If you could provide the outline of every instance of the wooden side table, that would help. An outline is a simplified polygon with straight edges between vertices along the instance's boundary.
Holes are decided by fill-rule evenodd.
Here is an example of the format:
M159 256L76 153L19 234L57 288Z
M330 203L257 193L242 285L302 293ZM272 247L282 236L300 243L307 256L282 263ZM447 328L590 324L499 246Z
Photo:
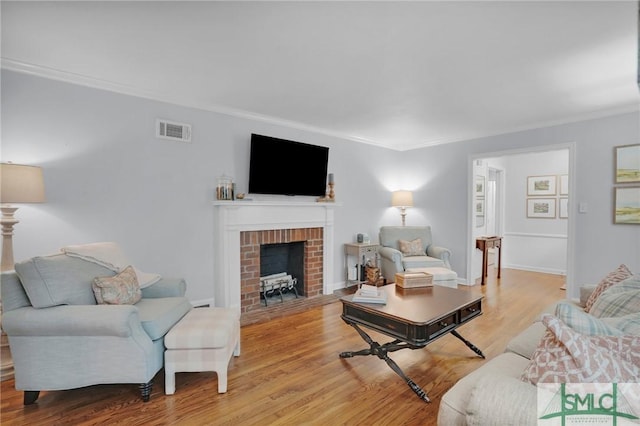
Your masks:
M476 239L476 248L482 251L483 255L482 266L482 272L481 285L485 285L485 279L488 273L487 271L488 267L488 251L490 248L494 248L498 249L498 268L497 277L500 278L501 274L501 258L502 250L501 245L502 241L502 237L494 236L492 237L480 237Z
M361 265L362 258L373 260L375 266L378 266L378 251L380 246L376 244L364 243L344 243L345 259L345 275L347 286L350 284L356 284L360 282L365 282L366 278L361 281L356 276L356 280L349 280L348 273L348 257L352 256L356 257L357 261L356 265Z

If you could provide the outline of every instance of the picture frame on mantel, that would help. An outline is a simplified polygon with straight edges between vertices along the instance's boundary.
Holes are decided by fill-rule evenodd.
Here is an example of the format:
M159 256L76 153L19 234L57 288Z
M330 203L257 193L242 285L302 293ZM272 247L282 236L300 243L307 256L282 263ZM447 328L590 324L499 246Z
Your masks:
M556 215L556 198L527 198L527 218L546 218L555 219Z
M527 176L527 196L545 196L556 195L557 191L556 182L556 175L547 175L543 176Z
M640 186L622 186L614 188L614 224L629 224L640 225Z
M640 183L640 144L634 144L615 147L615 184L634 183Z

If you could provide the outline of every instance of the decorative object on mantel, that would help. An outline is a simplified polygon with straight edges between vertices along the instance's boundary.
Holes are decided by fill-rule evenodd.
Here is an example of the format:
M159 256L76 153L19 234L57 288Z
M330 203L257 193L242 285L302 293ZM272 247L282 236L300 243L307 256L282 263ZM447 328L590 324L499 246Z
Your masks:
M327 196L321 197L316 200L319 202L334 202L335 200L335 196L334 187L335 183L334 178L334 174L329 172L328 177L328 181L329 191Z
M216 189L216 196L217 200L234 200L235 198L234 194L235 190L233 180L232 178L223 174L223 175L219 177Z
M12 242L13 228L19 221L13 217L18 208L11 203L41 203L45 201L43 176L41 167L8 163L0 163L0 199L2 215L1 221L3 238L1 264L0 268L2 272L14 269L13 246ZM0 342L1 361L0 380L4 381L13 377L13 365L6 334L0 330ZM0 296L0 316L2 312Z
M399 190L392 193L392 199L391 206L399 208L401 212L402 222L402 226L405 226L406 222L406 207L413 207L413 196L411 191L403 190Z

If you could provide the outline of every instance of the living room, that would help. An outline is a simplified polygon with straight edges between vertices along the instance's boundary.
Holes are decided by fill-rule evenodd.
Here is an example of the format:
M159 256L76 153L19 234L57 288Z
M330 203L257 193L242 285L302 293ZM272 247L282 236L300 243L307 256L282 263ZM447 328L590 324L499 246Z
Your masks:
M640 226L614 224L614 147L637 144L640 139L638 96L635 71L625 86L634 88L633 99L579 116L543 119L538 126L532 122L447 143L401 150L363 142L316 126L304 125L284 117L271 121L257 114L202 108L198 98L187 104L176 92L156 96L97 75L89 78L50 64L31 63L28 49L39 49L37 40L21 49L11 30L30 21L21 14L29 14L31 7L3 1L2 114L2 161L41 166L44 176L47 202L19 207L13 245L15 261L58 252L63 246L105 241L117 241L140 269L170 277L183 277L187 283L186 297L194 304L215 304L216 273L215 262L217 235L214 227L215 189L219 176L232 176L238 192L247 192L251 133L255 133L329 147L329 172L335 176L332 271L325 281L328 293L344 287L343 244L355 242L356 234L368 234L375 243L381 225L400 225L399 211L390 204L392 190L413 190L414 206L408 210L407 225L431 225L435 241L452 251L451 265L462 285L474 285L478 276L474 264L472 192L475 159L561 149L567 150L572 205L569 213L566 297L577 298L582 285L596 282L622 263L634 271L640 270ZM192 125L191 142L185 143L155 138L156 119L160 118ZM619 2L622 29L635 31L633 41L637 41L637 3ZM505 248L503 268L518 263ZM338 101L324 100L321 109L339 109ZM527 103L527 99L513 97L514 106ZM34 39L55 36L34 31ZM105 54L103 65L107 69L112 57ZM636 60L635 43L627 57ZM592 91L615 92L606 86ZM189 79L189 66L185 64L185 79ZM525 205L520 205L522 217L526 215ZM284 204L298 201L283 197Z

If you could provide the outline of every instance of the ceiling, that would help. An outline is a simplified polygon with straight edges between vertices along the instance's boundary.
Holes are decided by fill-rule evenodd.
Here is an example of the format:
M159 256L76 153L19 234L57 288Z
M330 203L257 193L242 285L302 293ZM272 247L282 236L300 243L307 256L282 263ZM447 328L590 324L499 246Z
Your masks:
M277 123L398 150L404 150L638 110L640 100L637 83L638 2L634 1L498 1L395 1L253 2L241 1L21 2L1 1L2 68L9 69L203 109Z

